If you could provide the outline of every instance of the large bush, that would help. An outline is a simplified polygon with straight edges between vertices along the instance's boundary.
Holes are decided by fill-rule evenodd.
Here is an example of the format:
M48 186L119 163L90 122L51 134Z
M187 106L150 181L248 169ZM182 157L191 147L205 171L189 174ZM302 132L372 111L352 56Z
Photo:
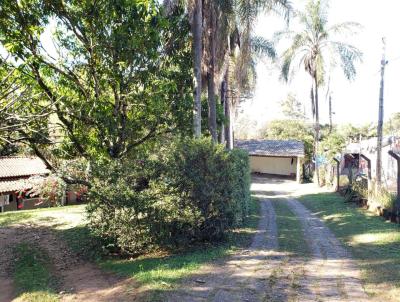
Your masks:
M240 150L226 151L223 146L213 144L208 140L185 140L160 149L159 154L145 161L115 162L104 168L104 164L93 168L93 186L90 192L89 217L92 230L104 239L108 246L129 254L137 254L162 247L176 247L199 241L220 240L227 230L241 224L247 213L248 202L250 197L249 188L250 183L248 155Z
M200 213L197 228L197 237L204 239L220 238L225 230L241 223L246 214L249 197L249 166L247 153L237 150L227 152L222 145L215 146L208 140L187 140L178 144L168 163L168 185L179 197L181 201L197 209Z

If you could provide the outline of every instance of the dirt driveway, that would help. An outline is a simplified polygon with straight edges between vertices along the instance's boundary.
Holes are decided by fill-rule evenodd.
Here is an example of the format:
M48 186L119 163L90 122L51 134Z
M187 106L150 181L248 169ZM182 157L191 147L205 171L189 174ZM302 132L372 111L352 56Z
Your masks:
M294 197L319 191L313 184L299 185L293 181L281 179L254 177L252 184L252 194L260 199L261 207L261 217L258 227L258 231L250 248L242 251L227 259L211 264L183 282L179 289L168 294L167 301L212 301L216 302L233 301L346 301L352 302L371 301L364 291L360 281L360 273L351 256L319 218L315 216L298 201ZM307 257L299 257L287 254L279 250L278 232L275 212L273 204L277 199L287 205L291 212L295 214L303 229L304 243L308 245L311 255Z

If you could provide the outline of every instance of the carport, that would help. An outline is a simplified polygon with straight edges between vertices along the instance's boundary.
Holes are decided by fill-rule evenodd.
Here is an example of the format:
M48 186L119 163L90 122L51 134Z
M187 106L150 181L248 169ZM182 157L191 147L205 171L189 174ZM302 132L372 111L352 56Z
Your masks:
M235 143L235 147L245 150L249 153L251 172L283 176L288 176L294 178L299 182L301 178L301 167L304 156L304 142L293 140L237 140Z

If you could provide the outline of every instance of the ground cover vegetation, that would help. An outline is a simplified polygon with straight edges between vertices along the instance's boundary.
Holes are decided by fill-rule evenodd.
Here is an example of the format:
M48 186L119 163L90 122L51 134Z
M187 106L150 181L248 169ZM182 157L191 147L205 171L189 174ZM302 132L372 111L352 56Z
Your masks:
M395 301L398 299L399 291L398 285L400 278L399 272L400 260L398 250L400 246L400 235L398 225L386 223L379 217L362 209L357 207L353 204L346 203L343 197L336 193L323 193L319 194L301 196L299 199L303 204L319 217L323 219L328 226L334 233L346 246L357 261L363 272L364 285L369 294L377 296L380 300Z
M57 281L50 273L51 268L50 267L49 259L45 252L36 247L29 245L25 243L21 243L15 248L14 252L16 256L14 274L14 279L17 290L20 295L21 301L26 301L37 302L41 301L46 302L53 302L58 301L58 297L56 289L57 287Z

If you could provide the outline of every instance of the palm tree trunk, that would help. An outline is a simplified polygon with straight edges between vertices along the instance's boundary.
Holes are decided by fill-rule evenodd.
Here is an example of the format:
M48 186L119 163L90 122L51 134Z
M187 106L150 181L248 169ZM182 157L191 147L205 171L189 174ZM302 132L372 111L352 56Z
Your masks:
M332 115L332 98L330 93L329 96L329 134L331 134L333 128Z
M319 110L318 89L318 83L317 72L315 72L314 81L315 90L314 94L315 100L314 99L315 109L315 140L314 144L315 154L315 167L317 182L318 185L320 185L319 168L317 158L318 152L319 134L320 130L319 117Z
M218 142L217 130L216 111L215 83L215 64L216 50L215 43L216 45L215 36L216 27L215 12L215 8L213 4L213 1L209 1L210 16L209 25L209 40L210 54L209 71L207 75L208 85L208 95L209 117L209 128L212 138L213 142Z
M193 39L194 66L194 97L193 120L193 133L196 138L201 138L201 102L202 80L201 70L202 58L202 19L203 21L202 12L202 0L195 0L194 5L194 17L192 25Z
M312 117L314 121L315 118L315 106L314 89L314 83L312 83L310 93L311 107L312 113Z
M225 119L226 107L226 83L224 79L221 84L220 95L220 96L224 117ZM221 144L225 144L226 140L225 131L225 121L222 121L221 125L220 134L220 142Z
M232 99L230 91L229 80L229 68L228 66L225 76L225 85L226 89L225 98L226 102L225 103L225 119L226 117L225 129L226 145L229 150L233 149L233 130L231 120L231 105Z

